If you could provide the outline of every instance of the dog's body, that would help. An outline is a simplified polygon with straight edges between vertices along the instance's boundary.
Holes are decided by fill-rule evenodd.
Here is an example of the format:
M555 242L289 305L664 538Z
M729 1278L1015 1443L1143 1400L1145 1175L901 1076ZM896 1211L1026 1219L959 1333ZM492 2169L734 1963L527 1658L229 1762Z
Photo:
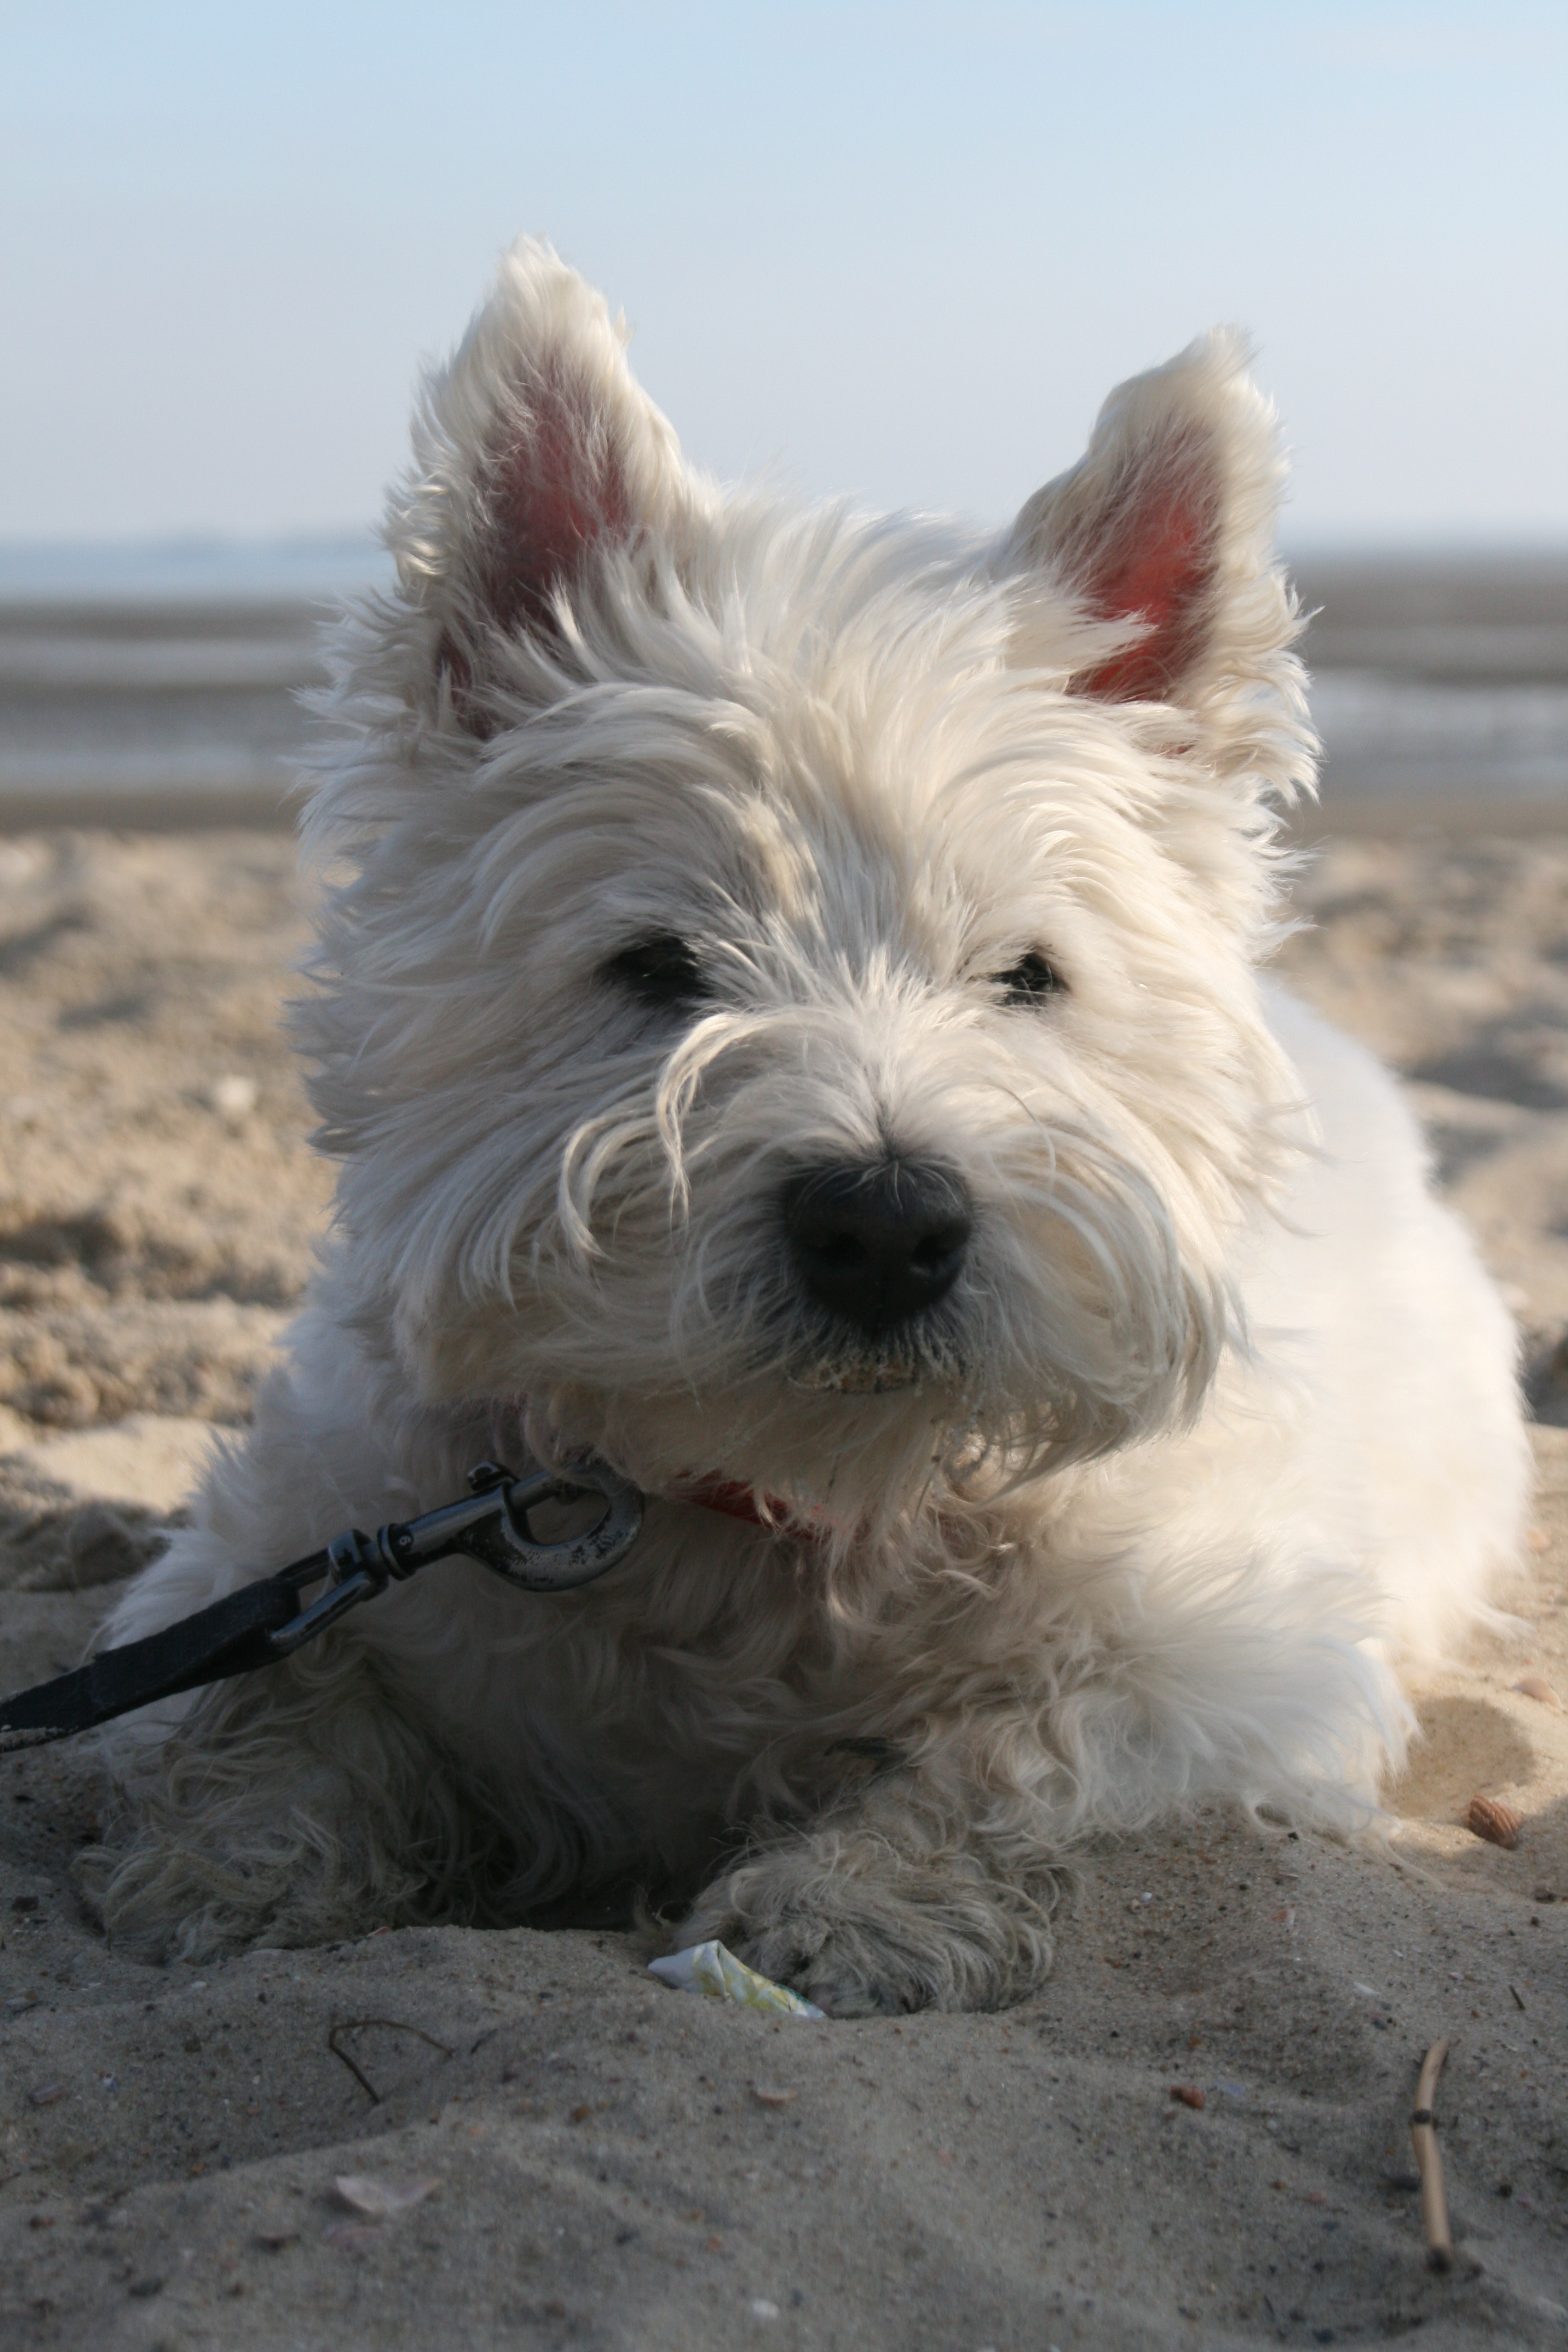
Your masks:
M331 1254L249 1438L215 1467L194 1525L132 1591L110 1632L130 1639L337 1533L446 1501L474 1461L602 1453L648 1491L646 1531L626 1562L577 1594L531 1599L460 1561L428 1570L287 1666L121 1734L117 1753L141 1819L107 1892L111 1926L184 1948L342 1935L389 1918L519 1918L573 1892L637 1881L830 2009L988 2004L1021 1992L1047 1962L1053 1868L1075 1841L1213 1793L1337 1827L1367 1820L1409 1723L1394 1670L1473 1622L1513 1548L1525 1480L1510 1328L1465 1237L1428 1194L1420 1139L1370 1058L1256 978L1275 919L1271 807L1309 776L1290 602L1268 551L1279 466L1271 417L1217 336L1113 397L1083 466L1031 501L1003 541L715 493L684 471L668 428L635 388L603 305L543 247L522 247L421 415L413 475L390 520L401 585L344 626L334 708L353 731L323 766L312 823L339 870L302 1034L342 1181Z

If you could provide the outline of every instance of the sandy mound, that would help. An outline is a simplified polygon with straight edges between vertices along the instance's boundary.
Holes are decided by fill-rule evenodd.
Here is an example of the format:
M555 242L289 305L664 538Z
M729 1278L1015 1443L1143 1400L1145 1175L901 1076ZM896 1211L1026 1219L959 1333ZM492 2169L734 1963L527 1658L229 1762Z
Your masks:
M144 1411L230 1422L243 1417L281 1319L307 1279L331 1177L302 1147L308 1108L279 1028L290 963L304 944L292 844L283 835L216 835L199 839L42 836L0 844L0 1405L47 1425L82 1425Z

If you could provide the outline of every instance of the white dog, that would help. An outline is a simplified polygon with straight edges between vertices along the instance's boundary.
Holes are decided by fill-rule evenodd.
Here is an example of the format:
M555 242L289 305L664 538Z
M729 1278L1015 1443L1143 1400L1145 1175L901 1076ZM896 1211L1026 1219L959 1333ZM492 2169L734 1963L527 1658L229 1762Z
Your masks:
M323 1271L247 1437L214 1466L192 1527L127 1596L110 1637L141 1635L329 1538L448 1500L474 1461L606 1457L650 1497L642 1538L621 1566L581 1592L531 1598L457 1560L396 1588L290 1664L139 1719L114 1748L136 1815L105 1897L114 1931L192 1954L250 1939L295 1943L432 1916L515 1922L569 1895L634 1885L836 2012L1005 2001L1047 1967L1055 1874L1072 1845L1216 1794L1334 1828L1368 1821L1411 1723L1394 1670L1487 1615L1489 1581L1512 1553L1526 1480L1510 1326L1466 1237L1432 1198L1414 1124L1373 1061L1258 978L1279 924L1276 810L1310 779L1294 604L1271 555L1278 431L1234 338L1216 332L1111 395L1082 464L1033 498L1003 538L717 488L685 467L670 429L634 383L605 305L544 246L521 244L451 363L428 382L388 526L398 584L343 625L310 832L327 867L315 991L297 1016L340 1193Z

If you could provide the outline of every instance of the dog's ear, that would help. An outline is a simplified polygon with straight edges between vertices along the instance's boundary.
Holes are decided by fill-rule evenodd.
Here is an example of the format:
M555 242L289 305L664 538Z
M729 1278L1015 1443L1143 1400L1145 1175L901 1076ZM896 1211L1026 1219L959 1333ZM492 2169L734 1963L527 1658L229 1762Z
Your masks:
M414 423L414 467L390 504L387 531L405 594L427 619L436 664L450 677L462 704L503 638L555 639L574 592L607 549L628 549L668 525L684 495L686 478L674 432L634 381L624 355L627 331L597 294L543 243L524 239L506 255L495 288L449 363L428 377Z
M1217 718L1223 706L1260 684L1288 688L1295 670L1285 653L1298 629L1295 605L1273 555L1273 527L1285 470L1275 415L1247 375L1247 348L1240 334L1219 329L1199 339L1169 362L1120 386L1105 404L1081 463L1038 492L1022 509L1003 551L1005 569L1038 577L1082 625L1075 653L1070 628L1066 640L1073 692L1110 701L1174 703L1195 714Z

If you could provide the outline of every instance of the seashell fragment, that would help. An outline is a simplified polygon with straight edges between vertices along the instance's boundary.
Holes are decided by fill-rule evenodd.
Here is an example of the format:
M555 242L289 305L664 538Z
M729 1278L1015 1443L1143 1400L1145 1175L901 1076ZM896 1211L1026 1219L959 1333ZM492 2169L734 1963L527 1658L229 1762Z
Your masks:
M426 2179L400 2184L363 2176L339 2176L333 2183L340 2201L350 2212L372 2221L392 2219L418 2205L439 2189L439 2180Z
M1195 2086L1182 2084L1173 2084L1170 2089L1170 2098L1195 2111L1202 2111L1206 2105L1205 2092Z
M1563 1711L1563 1703L1552 1686L1542 1677L1533 1674L1523 1675L1510 1686L1511 1690L1549 1706L1557 1711Z
M258 1089L254 1080L245 1076L231 1073L219 1076L212 1082L205 1091L205 1099L207 1107L231 1126L240 1125L257 1107Z
M1523 1817L1500 1801L1479 1794L1471 1800L1466 1823L1474 1835L1508 1850L1513 1850L1518 1844Z

